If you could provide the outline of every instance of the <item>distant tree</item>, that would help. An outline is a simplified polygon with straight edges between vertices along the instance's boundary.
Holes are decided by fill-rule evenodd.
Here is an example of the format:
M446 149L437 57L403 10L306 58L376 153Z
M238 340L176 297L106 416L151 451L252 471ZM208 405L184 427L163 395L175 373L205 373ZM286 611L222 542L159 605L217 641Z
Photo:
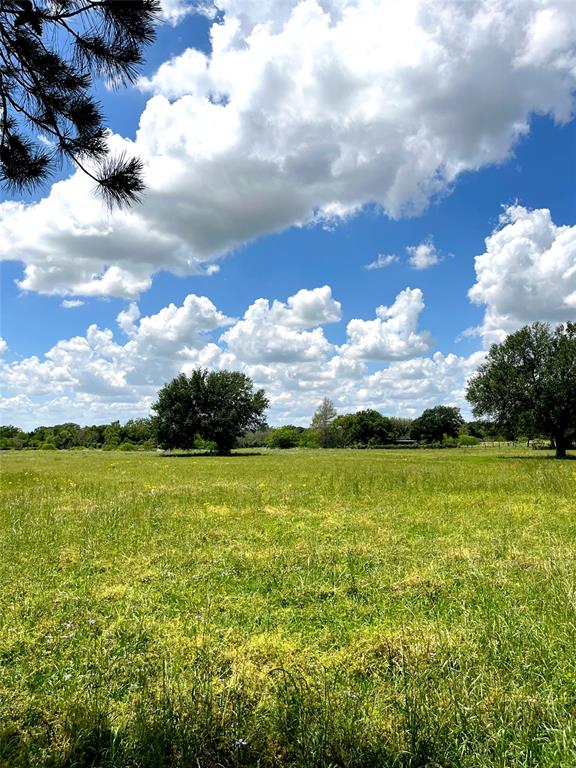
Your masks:
M374 409L361 410L355 414L355 422L353 432L355 436L355 442L366 445L369 447L377 447L388 444L394 439L394 431L390 419L384 416Z
M404 417L390 417L389 419L391 423L395 439L409 439L411 432L411 426L413 422L413 419Z
M27 446L28 440L27 434L19 428L11 425L0 425L0 450L7 450L14 449L19 450Z
M30 447L37 448L45 442L54 443L54 437L53 428L41 426L34 429L28 436L28 443Z
M340 447L377 447L391 443L394 439L394 429L391 421L375 410L369 409L336 417L332 423L330 428L335 446Z
M332 446L339 448L349 447L353 444L354 434L355 414L340 414L332 422L330 426L330 438Z
M170 449L174 448L187 449L194 447L196 436L215 442L219 454L228 454L235 442L246 430L258 430L265 426L263 415L269 404L263 390L254 391L252 380L243 373L231 371L210 372L205 369L195 369L188 377L184 372L160 389L157 400L152 407L156 414L155 423L157 440L160 447Z
M68 449L78 445L79 443L80 428L78 424L74 423L66 423L57 425L52 428L53 436L53 441L58 449Z
M96 186L109 206L128 204L138 200L144 188L141 162L138 158L111 157L100 106L91 91L94 78L103 77L115 86L134 83L142 60L142 47L154 40L154 23L161 9L158 0L1 0L0 5L0 182L9 189L19 192L33 188L42 183L53 173L64 158L70 160L96 182Z
M417 440L429 443L436 442L442 442L445 437L452 438L456 438L464 422L458 408L441 405L425 410L420 417L414 420L411 426L411 436Z
M78 437L79 445L86 448L96 448L103 444L104 440L104 426L96 425L83 427L81 430Z
M251 430L247 430L237 439L236 443L237 447L248 448L264 447L266 444L271 431L269 428L265 427L263 429Z
M474 421L469 421L464 424L463 429L463 433L481 440L491 435L490 425L485 422L478 420Z
M271 448L287 449L296 447L300 445L301 437L305 430L301 427L290 425L286 425L271 430L266 442L266 445Z
M0 425L0 438L12 438L18 436L22 431L21 429L12 425Z
M318 434L315 429L309 428L303 428L300 434L299 439L298 445L301 447L310 448L320 448ZM334 446L328 446L331 447L336 447Z
M548 435L554 442L557 458L563 458L576 433L576 323L570 322L553 329L547 324L537 322L527 326L508 336L502 344L493 344L486 359L469 383L466 395L476 416L488 416L504 433L534 435L540 433Z
M116 448L120 443L122 438L120 422L119 421L115 421L110 424L105 426L103 434L104 440L104 445L109 449Z
M329 427L337 416L337 412L333 402L325 396L312 417L311 428L317 432L317 439L319 447L324 448L333 447L332 434Z
M121 429L123 442L128 442L137 445L141 445L153 439L155 434L154 420L151 418L140 418L127 421Z

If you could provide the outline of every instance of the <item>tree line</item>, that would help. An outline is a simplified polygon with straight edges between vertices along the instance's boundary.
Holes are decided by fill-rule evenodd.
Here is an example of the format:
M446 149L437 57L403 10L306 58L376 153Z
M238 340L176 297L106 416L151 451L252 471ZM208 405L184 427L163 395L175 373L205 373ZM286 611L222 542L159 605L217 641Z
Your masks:
M314 415L309 428L287 425L270 430L267 435L254 435L264 445L275 448L313 447L318 448L359 448L416 447L422 444L432 447L455 447L459 445L475 445L487 437L496 438L496 433L490 434L490 425L464 421L458 408L446 406L437 406L426 410L417 418L388 417L373 409L366 409L351 413L338 415L331 400L325 397ZM244 442L248 444L252 436L244 436Z
M416 419L387 417L372 408L339 416L332 401L325 397L317 409L308 428L291 425L270 429L264 418L269 402L263 390L255 390L252 380L242 372L196 369L188 375L181 373L160 389L150 418L130 420L122 427L118 421L111 424L85 427L70 423L49 427L39 427L28 434L12 426L0 427L0 449L38 448L44 449L92 448L131 450L138 448L197 449L225 455L235 447L377 448L402 445L407 446L452 447L477 444L481 440L549 439L561 459L576 440L576 323L552 329L544 323L534 323L509 336L503 343L492 345L485 361L469 382L466 394L476 416L488 419L465 422L458 408L442 405L427 409Z
M460 445L475 445L484 440L505 440L489 422L471 421L466 423L461 417L458 409L441 406L425 411L418 419L387 417L372 409L326 418L326 410L331 411L333 404L326 398L318 409L310 426L285 425L273 428L264 423L259 428L242 430L229 448L257 448L264 447L285 449L298 447L313 448L378 448L402 445L415 448L416 442L433 447L454 447ZM157 420L153 417L129 420L124 425L117 421L107 424L84 426L71 422L50 426L40 426L28 432L12 425L0 426L0 450L50 450L93 449L131 451L136 450L153 450L160 447ZM184 446L176 444L172 447L182 450L194 450L219 452L215 440L192 431Z
M155 426L152 418L140 418L127 421L123 426L118 420L108 424L85 426L70 422L52 426L40 426L28 432L11 425L0 427L0 450L17 449L30 449L53 450L90 448L110 450L136 450L137 448L152 449L156 447Z

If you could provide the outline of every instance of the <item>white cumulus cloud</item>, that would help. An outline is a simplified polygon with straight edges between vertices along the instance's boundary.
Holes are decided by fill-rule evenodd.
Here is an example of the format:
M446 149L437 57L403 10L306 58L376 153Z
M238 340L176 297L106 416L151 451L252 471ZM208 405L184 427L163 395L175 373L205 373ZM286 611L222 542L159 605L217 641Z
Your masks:
M440 259L439 255L432 241L429 239L417 245L407 247L407 252L409 255L409 263L412 268L418 270L424 270L439 263Z
M340 317L340 304L332 298L330 286L311 290L302 289L285 303L277 301L271 303L265 299L259 299L248 308L243 318L220 337L231 353L241 360L248 363L263 363L307 361L322 361L331 353L332 345L326 340L322 328L316 327L311 330L304 330L309 327L338 321Z
M195 13L212 17L216 14L214 7L211 3L198 0L161 0L161 9L163 19L174 26L176 26L186 16L190 14Z
M343 356L367 360L401 360L425 354L430 350L434 342L430 333L426 331L418 331L417 327L420 314L424 308L422 290L406 288L396 298L391 306L379 306L376 310L376 318L372 320L352 319L347 326L348 342L341 349Z
M576 226L556 226L548 209L529 210L521 206L516 205L507 207L500 218L500 225L485 241L486 251L475 258L476 282L469 292L470 299L475 303L486 306L483 324L478 330L487 344L502 341L505 336L523 325L537 320L555 323L576 319Z
M144 158L149 192L141 208L109 216L91 196L91 185L79 174L55 185L45 199L35 204L4 203L0 205L0 254L26 264L21 289L47 293L135 298L149 287L152 275L160 269L187 276L203 270L208 262L260 235L313 222L337 222L373 202L392 218L420 212L435 194L447 191L462 172L475 170L507 158L518 138L528 131L531 114L548 114L558 121L570 120L576 79L576 31L572 4L557 0L476 0L406 0L400 4L378 0L268 0L262 3L221 0L224 17L212 20L210 54L187 50L140 84L150 95L134 143L114 137L112 143ZM169 14L184 6L166 3Z
M322 324L340 322L340 304L333 299L330 289L326 286L311 290L303 289L284 301L260 299L252 304L238 321L228 317L207 298L189 295L180 306L170 305L144 318L134 303L118 314L116 333L124 335L124 342L117 341L114 330L90 325L85 335L61 340L41 356L33 356L12 362L0 361L0 376L6 397L0 403L3 421L27 427L70 420L82 423L122 420L147 415L160 387L181 371L189 372L196 367L239 370L250 376L257 387L264 388L271 402L270 423L308 423L319 401L325 396L332 398L342 413L373 406L391 415L416 415L426 407L442 402L465 407L463 396L466 378L482 358L482 352L467 358L437 353L427 358L430 342L429 334L415 330L423 299L419 289L401 291L389 308L379 307L377 321L356 321L348 343L340 347L329 343L323 333ZM382 368L367 367L367 358L379 357Z

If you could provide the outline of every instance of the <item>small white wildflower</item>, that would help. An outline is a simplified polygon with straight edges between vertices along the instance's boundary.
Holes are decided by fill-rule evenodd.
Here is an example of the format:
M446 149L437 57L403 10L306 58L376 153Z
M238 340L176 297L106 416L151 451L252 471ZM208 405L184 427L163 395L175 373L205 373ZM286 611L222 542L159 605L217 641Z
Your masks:
M235 741L236 746L239 747L246 746L247 744L247 740L243 738L237 738Z

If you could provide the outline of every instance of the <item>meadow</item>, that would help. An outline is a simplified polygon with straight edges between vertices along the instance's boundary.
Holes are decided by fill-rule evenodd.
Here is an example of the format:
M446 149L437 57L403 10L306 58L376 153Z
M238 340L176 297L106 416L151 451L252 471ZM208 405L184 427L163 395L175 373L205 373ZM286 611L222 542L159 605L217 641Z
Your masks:
M0 763L8 768L210 768L236 766L323 768L539 766L576 767L576 461L555 461L544 451L474 448L449 450L317 451L271 451L224 458L93 451L17 452L2 455L0 541Z

